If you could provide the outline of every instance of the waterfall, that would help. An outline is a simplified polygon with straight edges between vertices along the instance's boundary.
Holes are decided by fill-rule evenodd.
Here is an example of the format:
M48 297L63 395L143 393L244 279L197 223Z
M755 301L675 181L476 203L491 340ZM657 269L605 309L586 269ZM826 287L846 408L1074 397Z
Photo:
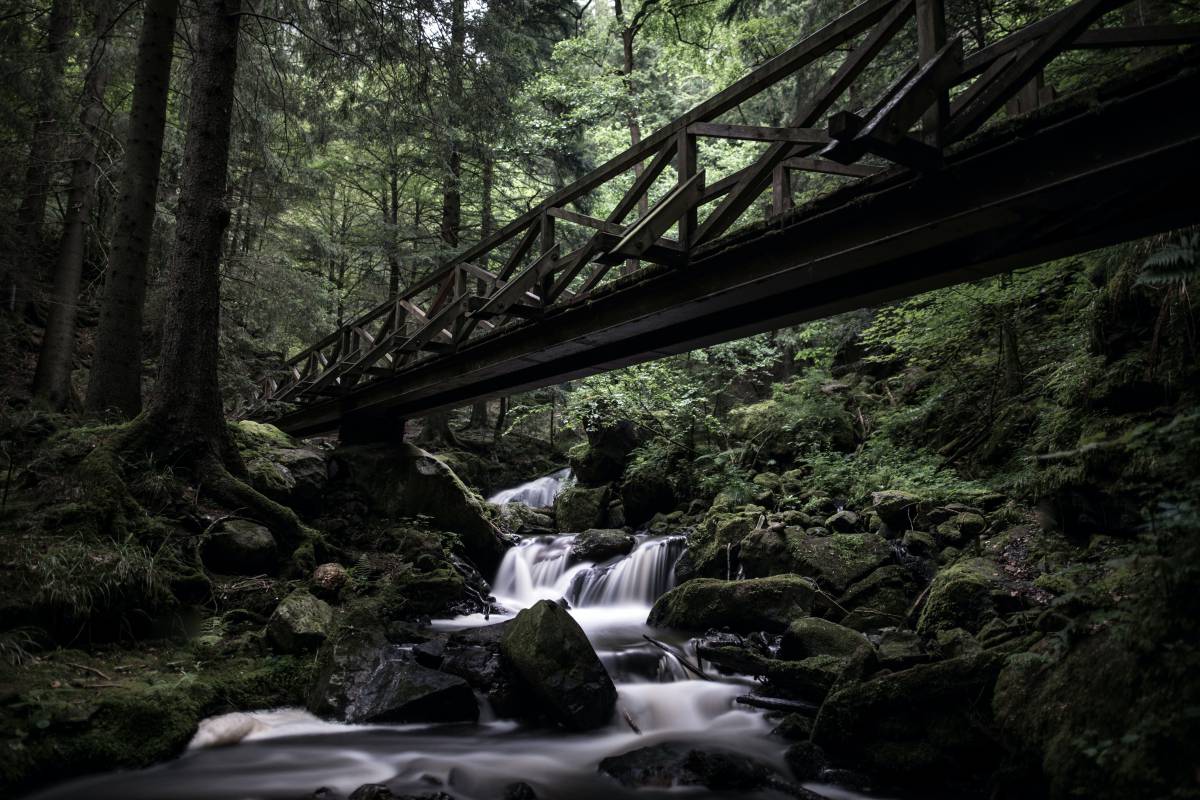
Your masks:
M499 505L515 502L536 508L548 507L553 504L555 499L563 487L571 478L570 468L565 468L550 474L512 488L501 491L488 498L489 502Z
M541 599L565 599L574 607L637 605L648 606L674 585L674 568L686 545L683 536L651 537L641 536L632 553L614 563L599 565L588 562L572 562L571 549L576 537L572 535L530 537L506 553L494 582L494 592L501 601L523 607Z

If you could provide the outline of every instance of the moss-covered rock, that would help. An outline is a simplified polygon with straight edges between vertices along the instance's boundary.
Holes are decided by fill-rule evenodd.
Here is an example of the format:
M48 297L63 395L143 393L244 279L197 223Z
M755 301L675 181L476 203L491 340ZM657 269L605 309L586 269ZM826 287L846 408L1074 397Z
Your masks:
M219 531L208 535L201 543L201 556L206 567L216 573L236 575L272 574L278 569L279 561L276 541L270 530L263 526L248 520L227 520Z
M885 565L875 570L865 578L853 584L837 601L838 611L844 610L848 612L840 621L842 625L860 631L871 631L893 626L906 624L909 610L919 595L922 587L909 570L899 565Z
M741 544L741 561L747 575L758 576L785 573L796 573L816 580L820 587L834 594L841 594L854 582L864 577L893 558L893 552L887 541L875 534L834 534L826 536L815 536L795 528L787 528L782 531L755 532L753 537L748 537Z
M754 530L761 514L757 512L739 512L735 513L719 512L709 514L702 525L691 532L688 537L688 552L696 575L707 577L731 577L736 574L740 560L740 545L742 540Z
M589 730L605 726L612 717L617 697L616 689L586 635L567 611L552 601L544 600L521 612L509 624L500 641L500 650L532 695L540 701L548 716L563 727L573 730Z
M841 510L830 516L824 522L822 526L833 532L842 533L850 533L855 531L858 527L859 523L859 519L858 515L851 511L845 510Z
M622 421L617 424L587 431L587 442L572 448L569 454L570 465L577 479L581 484L595 486L619 480L624 472L630 455L638 443L637 431L632 422Z
M327 480L327 468L326 453L304 446L274 426L249 420L242 420L230 425L235 444L247 469L252 486L264 494L306 515L313 515L319 512L323 493Z
M813 607L814 587L810 581L796 575L785 574L763 578L733 581L701 578L691 580L666 593L656 601L647 620L649 625L690 630L704 630L710 628L725 628L744 633L762 630L780 632L794 619L809 615Z
M603 562L616 557L626 555L634 548L636 541L633 536L620 529L589 529L577 535L571 548L571 557L577 561Z
M930 558L936 554L938 547L936 540L932 534L925 532L910 530L903 533L901 543L905 550L911 555L923 558Z
M599 766L599 771L610 776L623 786L634 789L653 788L692 787L701 786L713 791L724 792L749 792L770 787L780 787L783 783L768 765L743 754L711 748L700 749L685 743L664 742L603 759Z
M781 657L789 659L802 659L814 656L825 655L853 657L871 653L874 649L866 636L859 632L826 620L814 617L795 619L789 625L782 637L780 652Z
M305 590L297 590L283 599L277 607L268 621L267 634L272 645L280 652L293 653L316 650L324 641L330 632L333 621L333 612L330 606Z
M911 529L921 501L917 496L903 491L890 490L872 493L872 509L889 528L898 531Z
M940 523L934 531L934 536L939 546L952 546L961 548L976 538L986 530L987 524L983 516L978 513L966 511L957 513L951 518Z
M463 483L445 463L415 445L407 443L402 445L388 444L359 445L341 448L333 454L337 483L352 485L366 499L371 510L376 516L392 519L422 516L429 518L433 526L457 535L466 554L483 571L494 569L508 546L492 519L493 508Z
M66 663L98 663L94 656L64 652L29 666L1 668L0 680L6 687L7 698L0 708L0 795L13 796L38 784L97 771L140 768L181 754L203 718L219 713L299 704L311 670L306 662L292 657L232 655L224 652L210 660L168 648L117 652L112 665L101 664L109 678L102 687L89 684L100 679ZM167 663L183 659L190 667L183 672ZM76 672L88 676L78 683L63 680Z
M978 631L997 613L993 595L998 592L1003 593L1000 572L993 562L979 557L956 563L940 571L932 583L918 622L918 631L924 636L934 636L940 631L961 628L973 633Z
M913 787L933 796L955 788L977 793L981 775L991 774L1005 760L1005 753L991 729L991 694L1002 659L985 654L913 667L859 683L849 682L831 692L816 718L812 739L836 760L897 785Z
M555 517L558 529L565 532L579 532L594 528L599 528L605 525L610 492L610 488L606 485L595 487L576 485L564 489L555 500Z

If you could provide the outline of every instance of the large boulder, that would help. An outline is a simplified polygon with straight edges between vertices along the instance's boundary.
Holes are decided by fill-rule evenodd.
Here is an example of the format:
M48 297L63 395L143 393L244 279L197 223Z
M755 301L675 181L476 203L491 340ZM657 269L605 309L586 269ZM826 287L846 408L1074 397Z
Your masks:
M275 538L266 527L247 520L229 520L223 523L222 529L205 537L201 544L201 558L207 568L215 573L237 575L273 574L278 567L278 549Z
M781 657L789 659L802 659L814 656L864 657L870 655L874 649L866 636L859 632L823 619L811 617L792 620L782 637L780 653Z
M615 686L583 631L567 611L554 602L543 600L522 611L509 623L500 640L500 650L532 695L541 705L548 717L564 727L573 730L589 730L605 726L612 717L617 697Z
M497 624L461 630L413 647L413 652L418 663L463 678L476 690L486 696L493 711L499 716L514 718L536 716L535 710L522 692L523 686L520 677L501 653L500 643L513 621L509 620Z
M608 486L592 487L576 485L563 490L556 498L554 508L558 530L566 532L578 532L603 526L606 522L610 490Z
M746 633L762 630L776 632L784 630L793 619L809 615L812 611L815 589L811 582L797 575L787 574L762 578L732 581L704 578L690 580L661 596L653 606L647 621L651 626L677 628L687 630L706 630L710 628L728 628L734 631Z
M961 561L941 570L934 578L919 619L917 630L924 636L933 636L940 632L960 628L975 634L989 621L997 616L996 595L1005 595L1000 570L992 561L980 557Z
M457 534L466 553L481 570L488 571L496 567L508 545L491 519L491 507L478 495L464 484L446 463L411 443L358 445L339 448L334 455L336 479L354 484L368 500L373 512L387 518L427 516L434 527Z
M304 590L297 590L285 597L278 605L268 621L267 634L272 645L280 652L293 653L316 650L328 636L333 622L333 610L327 603Z
M314 515L319 512L327 480L327 453L304 446L275 426L243 419L230 426L233 438L248 472L251 484L262 493L306 515Z
M828 536L815 536L793 527L782 529L756 530L741 543L740 559L747 575L755 577L784 573L794 573L814 579L821 588L833 594L841 594L852 584L893 559L893 551L888 541L875 534L836 533Z
M939 524L934 531L934 537L940 547L952 546L961 548L975 539L987 529L986 519L979 513L972 511L962 511Z
M754 531L761 514L753 511L727 513L718 511L707 516L703 524L688 535L688 552L694 575L716 578L732 578L739 570L741 541Z
M631 421L621 421L614 425L586 431L587 442L572 449L569 455L570 465L578 481L583 484L595 486L621 479L630 455L638 443L637 430Z
M993 773L1005 756L991 728L991 695L1002 659L989 653L912 667L865 681L841 683L825 700L815 722L812 739L836 760L898 785L916 787L935 795L949 787L978 789L980 776Z
M738 793L770 788L781 788L785 784L768 765L744 754L713 748L701 748L685 743L664 742L603 759L598 770L612 777L623 786L634 789L647 788L667 789L679 786L701 786L713 791Z
M601 562L630 553L636 544L635 538L623 530L617 529L589 529L577 535L571 548L571 557L576 561Z
M315 679L308 693L307 706L313 714L350 723L386 722L428 722L473 721L478 718L478 706L472 689L464 679L419 665L407 649L391 643L379 631L359 630L326 640L318 655Z

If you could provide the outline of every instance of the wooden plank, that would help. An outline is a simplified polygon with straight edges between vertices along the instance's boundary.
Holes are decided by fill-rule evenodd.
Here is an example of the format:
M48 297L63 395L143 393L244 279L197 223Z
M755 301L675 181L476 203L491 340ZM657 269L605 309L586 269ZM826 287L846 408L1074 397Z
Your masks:
M1004 54L995 59L978 78L952 101L950 111L951 119L955 116L1000 75L1033 43L1029 43L1023 47Z
M776 216L790 210L792 206L792 196L791 177L785 161L775 166L772 177L772 202L771 213Z
M871 177L886 170L882 167L860 164L841 164L827 159L794 157L786 160L782 164L786 169L854 177Z
M426 324L412 336L396 349L402 352L411 352L423 349L429 344L440 344L435 340L437 335L463 313L464 303L464 296L458 296L448 302L438 313L434 314Z
M505 281L511 276L528 253L539 235L539 226L530 224L526 233L507 260L497 277L498 283Z
M1033 45L967 104L947 123L946 142L957 141L978 129L1021 87L1027 83L1069 43L1077 38L1087 27L1106 13L1124 4L1127 0L1080 0L1066 9L1067 13Z
M534 262L491 295L486 304L471 316L491 317L500 316L511 306L524 300L527 289L536 284L546 271L552 269L559 253L560 245L556 244L549 252L543 254Z
M1068 49L1093 49L1139 47L1174 46L1200 43L1200 24L1173 24L1104 28L1085 31L1068 45Z
M586 227L611 233L620 234L623 230L622 226L608 221L574 212L561 208L548 209L547 214L555 218L574 223Z
M912 12L914 0L901 0L880 16L880 21L862 42L849 54L835 73L792 121L796 127L809 127L815 124L899 30ZM738 183L700 225L695 238L695 245L708 242L724 233L758 197L777 164L792 155L796 155L793 143L775 143L759 159L747 169ZM799 155L806 155L817 148L812 147Z
M858 125L856 115L843 114L831 121L831 136L838 141L820 153L826 158L843 163L854 162L866 152L873 152L906 165L924 169L934 168L940 160L940 151L910 138L907 132L937 100L940 95L955 81L960 69L962 57L962 41L961 34L945 45L934 58L920 67L917 71L873 117L863 122L859 131L851 130Z
M702 122L689 125L685 131L695 136L769 142L790 142L800 144L825 144L829 142L827 132L819 129L809 128L758 126Z
M705 171L700 170L683 184L677 186L651 208L648 214L631 227L610 253L617 253L628 256L638 256L658 240L683 214L688 209L694 207L699 198L703 187Z

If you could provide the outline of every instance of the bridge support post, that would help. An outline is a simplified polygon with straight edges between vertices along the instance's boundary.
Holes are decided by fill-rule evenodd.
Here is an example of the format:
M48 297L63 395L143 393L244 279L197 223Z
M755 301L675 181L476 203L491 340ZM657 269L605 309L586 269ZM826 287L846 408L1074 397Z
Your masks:
M916 0L916 20L919 62L923 65L933 59L946 44L945 12L943 0ZM925 114L922 120L922 137L927 144L940 148L942 144L942 130L949 115L948 91L941 91L936 102Z
M338 430L340 444L345 445L388 443L401 444L404 440L406 421L403 417L385 409L364 409L348 412L341 417Z

